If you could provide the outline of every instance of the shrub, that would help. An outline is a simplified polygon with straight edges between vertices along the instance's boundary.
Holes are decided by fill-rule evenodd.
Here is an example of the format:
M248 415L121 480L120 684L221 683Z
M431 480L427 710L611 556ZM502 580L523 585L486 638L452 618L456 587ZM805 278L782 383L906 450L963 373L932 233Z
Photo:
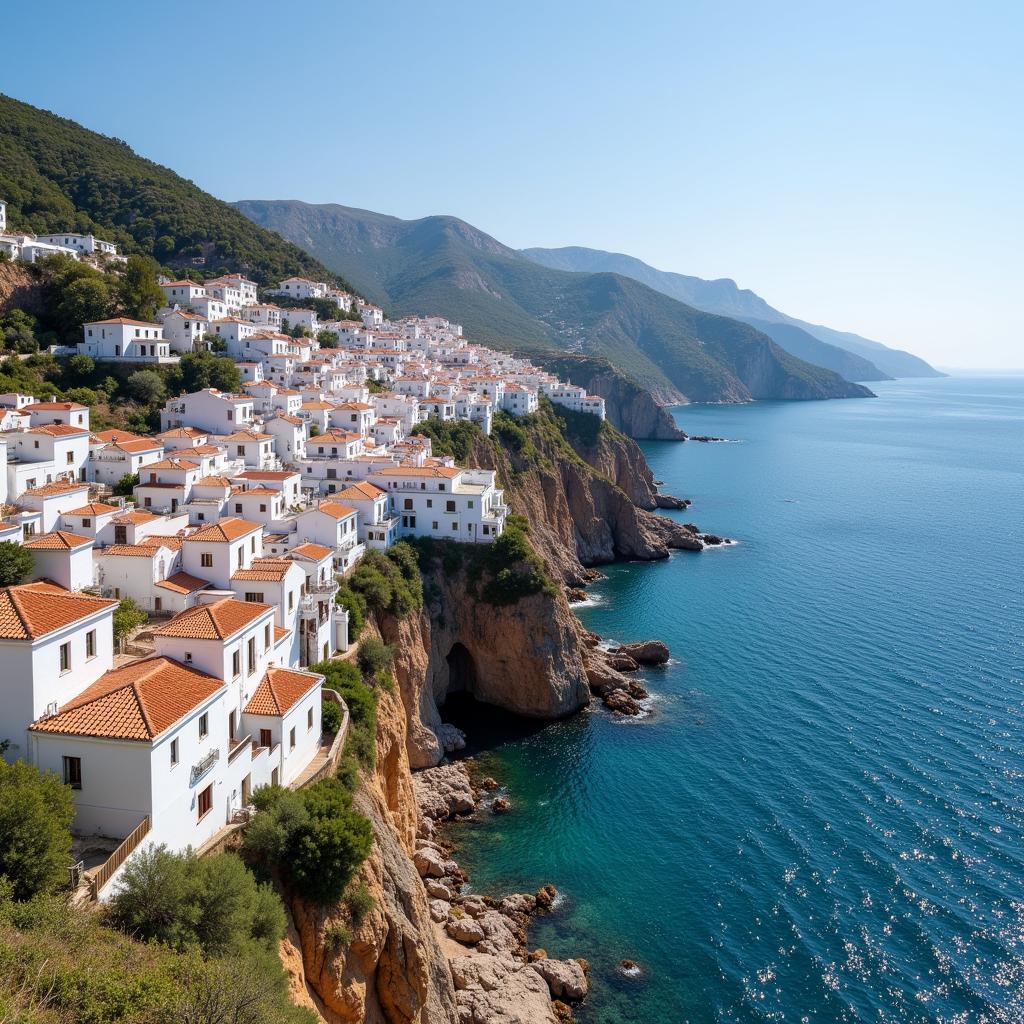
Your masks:
M129 497L133 495L135 486L139 485L140 479L138 474L125 473L114 486L113 493L118 496Z
M365 597L353 590L346 583L342 583L336 592L336 603L347 609L349 614L348 637L350 643L355 641L359 636L364 625L367 611L367 605Z
M21 761L9 764L0 759L0 878L7 878L13 899L23 900L52 891L66 881L71 852L71 826L74 816L72 792L52 773L41 774L36 768Z
M1 541L0 546L0 586L12 586L20 583L34 570L34 561L31 551L27 550L21 545L11 541Z
M365 678L376 678L383 672L389 669L393 662L393 648L374 637L370 637L361 641L357 655L357 663Z
M141 609L132 598L124 598L120 602L113 615L113 637L115 644L120 644L122 640L148 620L148 614Z
M340 706L335 701L327 699L322 699L322 729L325 734L336 735L340 728L343 720L343 713Z
M366 767L372 767L375 761L376 737L376 694L364 681L361 673L354 663L346 661L328 661L312 666L312 670L325 676L325 685L339 693L349 709L350 721L345 751Z
M149 405L162 403L166 397L167 392L163 377L157 372L153 370L140 370L131 374L126 381L125 387L129 396L142 404Z
M400 618L422 607L423 600L422 585L415 549L407 542L401 541L393 546L386 554L376 550L368 550L348 579L348 589L363 598L364 610L386 612Z
M280 902L270 886L260 885L235 853L225 853L198 860L191 854L175 854L162 845L142 848L127 863L110 905L111 920L118 928L136 937L158 942L179 950L195 945L208 957L242 952L252 944L273 951L285 930L285 914Z
M358 927L375 905L375 898L364 883L361 882L345 894L345 902L354 925Z
M340 923L335 923L330 925L325 929L323 939L325 947L332 952L337 951L348 946L351 942L353 937L349 928Z

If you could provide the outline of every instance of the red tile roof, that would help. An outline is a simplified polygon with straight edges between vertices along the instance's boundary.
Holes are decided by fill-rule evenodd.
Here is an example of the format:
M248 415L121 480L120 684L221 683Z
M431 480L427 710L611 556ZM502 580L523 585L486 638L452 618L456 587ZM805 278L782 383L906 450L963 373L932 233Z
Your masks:
M38 581L0 590L0 639L35 639L90 616L96 612L116 606L118 602L69 591L52 583Z
M260 524L255 523L236 517L229 517L203 528L184 538L187 541L214 542L228 542L236 540L262 528Z
M311 673L279 668L270 668L265 674L244 709L245 713L254 715L279 717L284 715L315 687L319 687L324 677Z
M163 657L154 657L109 671L75 698L63 706L55 715L37 722L30 727L32 731L142 741L152 740L175 724L223 687L221 680Z
M56 530L49 533L33 537L25 541L23 546L30 550L71 550L93 542L91 538L79 536L66 531Z
M184 572L178 572L155 584L155 586L180 594L187 594L207 588L211 585L208 581Z
M153 632L155 636L174 637L193 639L227 639L259 618L273 606L263 604L238 601L232 598L225 598L220 601L197 605L184 611Z

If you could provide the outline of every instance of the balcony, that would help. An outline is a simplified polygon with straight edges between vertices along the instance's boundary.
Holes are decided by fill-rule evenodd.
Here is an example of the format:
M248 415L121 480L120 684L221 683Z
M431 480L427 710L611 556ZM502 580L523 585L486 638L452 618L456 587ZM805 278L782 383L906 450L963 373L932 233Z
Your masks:
M190 785L193 785L207 773L220 759L220 753L219 748L213 748L209 753L192 767L190 777Z
M230 765L236 758L247 746L251 747L253 743L251 735L247 735L241 739L236 741L229 751L228 762Z

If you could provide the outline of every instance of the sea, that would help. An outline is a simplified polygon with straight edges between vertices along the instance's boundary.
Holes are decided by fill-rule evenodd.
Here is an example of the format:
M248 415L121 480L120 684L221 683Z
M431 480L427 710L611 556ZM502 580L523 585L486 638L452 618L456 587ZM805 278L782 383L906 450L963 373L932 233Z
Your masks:
M737 543L660 562L612 564L576 611L587 627L615 642L662 638L673 652L669 665L641 673L652 696L638 720L613 716L599 704L571 719L541 726L474 709L470 739L480 768L497 777L513 806L506 816L482 815L451 830L474 891L497 894L553 883L561 893L555 911L532 926L531 943L555 957L586 957L591 991L575 1017L586 1024L685 1022L1022 1022L1024 1014L1024 376L976 375L871 384L877 399L678 407L674 418L690 434L726 437L725 443L644 443L646 456L666 491L694 499L682 517Z

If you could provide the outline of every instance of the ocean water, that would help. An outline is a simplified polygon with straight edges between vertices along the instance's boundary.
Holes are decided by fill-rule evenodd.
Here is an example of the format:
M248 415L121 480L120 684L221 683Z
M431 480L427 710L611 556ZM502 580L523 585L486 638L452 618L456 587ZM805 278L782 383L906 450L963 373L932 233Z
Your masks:
M1024 377L975 377L876 384L878 400L679 408L675 417L688 432L733 438L731 444L647 444L645 452L666 490L695 499L685 517L740 541L734 546L650 564L613 565L579 613L587 626L616 641L662 637L674 653L670 666L643 674L654 698L643 720L614 718L600 708L542 728L474 716L471 737L486 767L508 790L514 809L452 829L475 890L495 893L553 882L563 895L556 913L535 925L531 941L555 956L585 956L590 960L592 993L576 1017L592 1024L736 1021L851 1022L1021 1022L1024 1014ZM629 978L617 968L622 957L638 961L641 973Z

